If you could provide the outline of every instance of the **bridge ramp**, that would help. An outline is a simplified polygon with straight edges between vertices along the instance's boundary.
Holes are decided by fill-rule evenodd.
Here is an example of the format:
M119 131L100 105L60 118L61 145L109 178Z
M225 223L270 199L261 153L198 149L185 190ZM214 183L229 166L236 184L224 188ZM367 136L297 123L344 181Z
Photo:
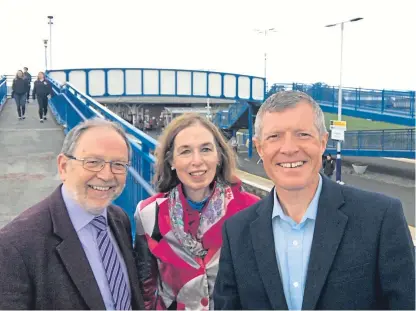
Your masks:
M0 228L6 224L24 210L41 200L51 193L60 183L57 171L56 158L60 151L64 137L64 133L62 127L56 123L52 115L48 111L48 120L41 124L38 115L38 105L35 100L26 105L26 120L18 120L16 106L13 99L8 99L0 115Z

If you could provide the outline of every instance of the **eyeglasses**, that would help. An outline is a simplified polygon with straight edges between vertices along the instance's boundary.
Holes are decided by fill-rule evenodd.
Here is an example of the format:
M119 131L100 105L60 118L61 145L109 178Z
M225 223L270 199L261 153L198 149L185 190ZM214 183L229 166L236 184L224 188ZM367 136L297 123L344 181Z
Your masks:
M92 158L85 158L83 159L74 157L74 156L66 154L63 154L70 159L78 161L81 161L84 169L94 172L98 172L102 170L107 162L108 164L109 162L111 170L113 174L126 174L127 170L128 170L129 164L124 162L114 161L106 161L102 159Z

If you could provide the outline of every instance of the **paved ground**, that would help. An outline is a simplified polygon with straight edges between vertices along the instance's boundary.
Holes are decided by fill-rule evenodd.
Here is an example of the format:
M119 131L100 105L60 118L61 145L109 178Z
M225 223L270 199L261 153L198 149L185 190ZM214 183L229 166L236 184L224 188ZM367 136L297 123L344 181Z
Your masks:
M50 194L60 182L57 175L56 157L60 150L64 137L63 129L50 118L42 124L39 122L37 102L32 102L26 106L26 120L18 120L14 100L8 100L0 114L0 228L24 210Z

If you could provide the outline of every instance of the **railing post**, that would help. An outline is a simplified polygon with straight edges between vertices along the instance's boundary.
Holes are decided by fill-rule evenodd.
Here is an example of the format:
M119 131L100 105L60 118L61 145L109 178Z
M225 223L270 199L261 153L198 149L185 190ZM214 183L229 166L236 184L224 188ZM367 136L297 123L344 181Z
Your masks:
M356 88L355 91L356 98L355 101L355 110L357 110L357 108L359 101L358 88Z
M410 114L413 119L415 116L415 93L416 92L412 91L410 93Z
M385 91L383 88L382 93L382 98L381 109L381 113L384 113L385 99Z
M385 130L382 130L381 141L381 151L384 151L385 147L384 149L385 135Z
M150 165L143 157L141 160L141 174L143 178L146 182L151 183L150 176L151 168L150 170ZM150 150L148 146L144 144L142 146L142 150L145 154L149 154L150 152ZM141 188L141 198L145 198L147 194L146 190L142 187Z

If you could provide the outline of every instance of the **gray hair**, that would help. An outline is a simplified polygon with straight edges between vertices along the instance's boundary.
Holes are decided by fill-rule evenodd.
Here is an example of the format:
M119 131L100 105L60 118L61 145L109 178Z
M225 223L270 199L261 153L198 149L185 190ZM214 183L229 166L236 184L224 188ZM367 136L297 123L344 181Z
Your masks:
M79 140L83 133L92 128L99 127L105 127L113 129L123 138L126 143L128 150L128 158L130 162L131 156L131 147L125 132L123 128L119 124L100 118L94 118L92 119L88 119L82 122L69 131L64 140L62 148L60 153L72 155L76 148L78 144Z
M314 122L320 136L321 136L327 133L324 114L322 110L312 97L305 93L298 91L282 91L274 94L269 97L261 106L256 116L255 123L255 137L260 139L262 128L262 120L266 112L280 112L286 110L286 109L295 107L299 102L303 101L309 103L312 107L315 114Z

